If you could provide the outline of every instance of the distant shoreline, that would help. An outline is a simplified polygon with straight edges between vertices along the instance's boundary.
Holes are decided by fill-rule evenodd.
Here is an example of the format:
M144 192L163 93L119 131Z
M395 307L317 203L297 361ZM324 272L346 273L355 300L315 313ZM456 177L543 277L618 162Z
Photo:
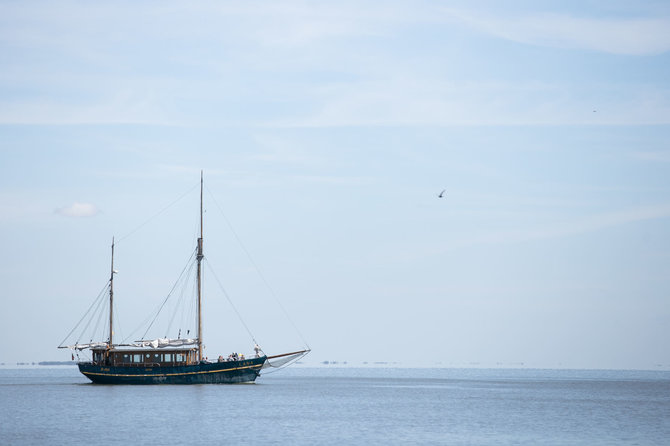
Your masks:
M74 366L76 365L76 361L44 361L38 362L38 365L44 366L65 365Z
M38 362L27 362L5 363L0 363L0 367L5 366L39 366L75 366L77 365L76 361L42 361Z
M419 369L461 369L484 370L488 369L511 370L544 370L607 371L670 371L670 365L657 364L653 367L643 368L617 368L605 367L601 368L589 367L574 367L558 366L550 367L535 366L523 363L492 364L480 363L456 364L446 364L441 362L433 364L409 365L393 361L374 361L358 363L349 361L339 361L328 360L316 362L307 362L299 361L294 365L298 368L308 368L341 369L347 368L378 369L404 369L408 368ZM16 368L46 366L77 366L77 361L67 361L14 362L0 362L0 368Z

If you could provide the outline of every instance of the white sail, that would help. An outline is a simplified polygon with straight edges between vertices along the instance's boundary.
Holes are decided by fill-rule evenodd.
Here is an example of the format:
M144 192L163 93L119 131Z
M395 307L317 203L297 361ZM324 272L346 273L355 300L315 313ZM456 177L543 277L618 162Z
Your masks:
M311 350L306 350L295 352L276 355L267 357L267 361L263 364L262 368L265 369L270 367L277 368L282 368L287 366L292 363L297 361L308 354Z
M198 343L197 339L179 339L160 338L152 340L144 340L136 341L132 346L139 347L149 347L156 348L171 347L175 347L187 345L195 345Z

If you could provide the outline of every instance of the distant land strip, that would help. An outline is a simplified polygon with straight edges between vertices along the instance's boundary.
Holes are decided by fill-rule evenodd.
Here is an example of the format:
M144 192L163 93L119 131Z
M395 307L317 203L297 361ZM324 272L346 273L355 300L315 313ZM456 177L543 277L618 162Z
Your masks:
M16 365L21 366L39 365L43 366L64 365L72 365L72 366L76 365L76 361L42 361L37 363L33 362L17 362ZM4 363L0 363L0 366L4 366L13 365L13 364Z

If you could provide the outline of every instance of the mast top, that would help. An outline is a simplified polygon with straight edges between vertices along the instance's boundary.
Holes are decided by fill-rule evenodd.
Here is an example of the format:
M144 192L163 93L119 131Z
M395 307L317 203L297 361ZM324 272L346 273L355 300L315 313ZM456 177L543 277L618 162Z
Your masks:
M203 253L203 173L201 169L200 194L200 236L197 242L197 253L196 257L197 261L197 325L198 347L198 360L202 362L203 356L202 318L201 314L202 312L202 281L201 262L204 256Z

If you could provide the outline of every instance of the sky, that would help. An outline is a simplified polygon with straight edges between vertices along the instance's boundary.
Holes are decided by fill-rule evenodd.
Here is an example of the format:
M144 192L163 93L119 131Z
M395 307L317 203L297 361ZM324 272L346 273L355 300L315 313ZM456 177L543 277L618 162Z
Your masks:
M662 1L424 1L92 2L0 1L0 337L0 363L69 359L70 352L56 349L109 279L111 239L115 236L115 307L119 337L130 336L167 296L194 248L197 230L200 170L205 178L204 336L207 356L250 351L255 339L269 355L311 347L306 365L334 361L354 366L382 363L400 366L670 369L670 65L670 5Z

